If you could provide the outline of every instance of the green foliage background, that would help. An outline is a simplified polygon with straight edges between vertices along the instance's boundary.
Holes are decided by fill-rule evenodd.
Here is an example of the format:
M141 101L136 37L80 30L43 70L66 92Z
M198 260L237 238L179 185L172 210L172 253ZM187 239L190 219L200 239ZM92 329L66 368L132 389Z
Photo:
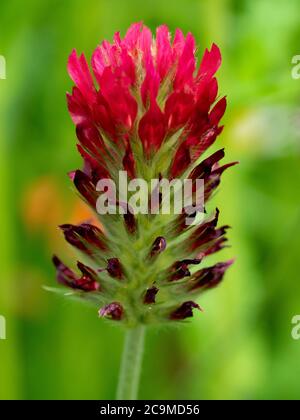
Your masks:
M226 128L217 146L226 146L228 161L239 159L240 165L224 176L222 188L216 198L223 220L234 228L230 233L231 248L219 256L223 260L234 255L238 258L221 288L201 299L201 305L207 310L183 328L148 331L140 397L150 399L251 399L300 398L300 342L291 339L291 318L300 312L299 252L300 248L300 213L299 202L300 166L300 81L291 78L291 58L300 52L300 0L175 0L84 0L11 0L0 3L0 52L7 60L7 80L0 80L0 177L1 183L0 244L0 313L7 319L7 341L0 341L0 398L43 399L107 399L114 397L124 333L99 320L92 310L44 292L41 285L54 285L54 272L50 260L53 251L71 255L56 229L56 224L68 222L76 203L66 172L79 166L74 130L66 109L64 92L72 87L66 71L67 56L74 47L90 56L97 44L104 38L111 39L115 30L123 33L132 22L142 20L153 29L161 23L167 23L173 31L177 27L195 34L201 55L205 47L216 41L223 53L223 65L219 73L221 93L227 95L229 104L225 120Z

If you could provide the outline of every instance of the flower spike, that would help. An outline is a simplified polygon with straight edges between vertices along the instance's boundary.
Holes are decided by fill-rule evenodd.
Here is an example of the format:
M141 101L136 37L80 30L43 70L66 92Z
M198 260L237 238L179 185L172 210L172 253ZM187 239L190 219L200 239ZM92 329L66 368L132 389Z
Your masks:
M237 163L220 163L226 155L222 148L209 155L207 151L216 141L224 128L221 121L227 106L226 97L219 96L216 74L222 62L219 48L214 44L206 50L198 67L196 56L196 42L191 32L186 35L178 28L173 37L166 25L159 26L154 35L143 23L134 23L123 38L118 31L111 42L104 41L94 50L90 66L85 56L73 50L69 57L67 68L74 85L67 97L67 106L76 130L77 149L82 159L82 167L70 173L69 177L78 193L99 219L99 223L74 225L65 224L60 227L66 240L80 255L80 261L77 265L78 271L69 269L57 256L53 258L58 282L82 299L87 299L95 304L101 317L128 327L157 323L175 323L192 317L195 310L203 310L196 301L198 295L219 285L233 260L207 267L206 257L220 251L227 246L227 225L219 226L219 209L212 214L207 206L219 185L224 172ZM177 181L187 181L191 185L189 206L180 203L175 186ZM178 205L178 210L165 211L164 180L170 184L170 195ZM203 182L203 203L197 204L198 180ZM125 174L130 187L123 193L120 174ZM99 211L99 202L105 205L106 211ZM133 190L137 180L140 190ZM155 195L157 200L153 206L151 200ZM105 181L112 181L114 187L108 185ZM188 224L187 216L195 222Z

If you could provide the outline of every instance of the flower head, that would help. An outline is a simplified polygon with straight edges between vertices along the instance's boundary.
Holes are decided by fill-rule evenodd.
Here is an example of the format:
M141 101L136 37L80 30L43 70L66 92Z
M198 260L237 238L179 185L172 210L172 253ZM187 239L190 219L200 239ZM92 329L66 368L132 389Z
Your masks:
M206 50L199 66L196 59L196 43L191 33L185 35L178 28L173 39L166 25L158 27L154 38L149 28L137 22L130 27L124 38L116 33L112 43L105 41L94 50L90 68L84 55L80 55L74 50L69 57L68 71L75 85L67 98L69 112L76 127L77 147L83 161L83 169L71 172L69 176L84 201L95 211L100 193L97 187L98 181L109 178L117 182L118 171L126 171L130 179L142 177L149 185L152 179L188 179L192 181L194 198L196 179L203 179L205 206L219 185L223 172L233 164L219 165L225 154L223 148L202 161L201 157L215 141L223 128L220 122L226 109L226 97L218 98L218 85L215 75L221 64L221 53L214 43L210 50ZM188 226L184 223L184 211L180 214L134 214L128 211L113 215L99 216L103 229L84 223L80 226L62 225L61 228L68 243L78 250L87 265L78 263L80 274L76 274L54 256L58 281L83 299L93 296L92 300L98 306L100 316L129 325L140 323L173 322L191 317L194 309L201 309L195 301L200 293L219 284L232 261L205 268L205 257L224 248L228 226L218 227L219 211L203 220L200 224ZM129 209L128 202L123 202L121 207ZM158 208L163 204L159 194Z

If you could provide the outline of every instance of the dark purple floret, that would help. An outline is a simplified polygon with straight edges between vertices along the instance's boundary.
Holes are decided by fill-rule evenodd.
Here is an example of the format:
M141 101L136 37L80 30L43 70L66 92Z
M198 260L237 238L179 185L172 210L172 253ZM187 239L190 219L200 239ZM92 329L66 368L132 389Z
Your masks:
M82 274L81 276L76 275L75 273L64 264L62 262L58 257L54 256L53 261L57 271L57 281L61 284L67 287L77 290L88 292L99 290L100 286L97 280L97 274L92 269L85 265L79 262L77 265Z
M176 262L173 266L171 272L172 270L172 274L170 280L170 281L174 281L178 280L191 276L190 270L189 270L188 266L191 265L195 265L200 264L201 260L202 259L187 259L185 260Z
M157 287L153 286L153 287L147 290L144 297L144 304L154 304L156 301L156 296L159 291L159 289Z
M153 257L158 255L164 251L166 249L167 245L166 241L164 237L158 237L154 242L152 246L150 256Z
M173 320L183 320L187 318L193 317L193 309L196 309L201 310L200 306L196 303L192 301L189 301L184 303L170 315L170 318Z
M99 311L99 316L111 319L112 320L119 321L123 318L124 312L123 308L121 304L117 302L114 302L107 305L101 309Z
M124 274L123 275L123 270L120 261L116 258L112 258L108 260L107 271L113 278L122 279Z

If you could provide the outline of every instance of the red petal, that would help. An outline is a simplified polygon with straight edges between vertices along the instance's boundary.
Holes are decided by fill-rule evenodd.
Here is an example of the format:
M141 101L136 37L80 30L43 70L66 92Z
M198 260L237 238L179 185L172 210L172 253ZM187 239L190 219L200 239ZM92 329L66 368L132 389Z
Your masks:
M185 39L184 35L180 29L176 29L174 38L173 45L174 61L175 61L181 56L184 49L185 43Z
M193 75L196 67L196 62L195 53L196 49L195 40L191 33L189 33L186 38L185 46L181 56L179 60L177 72L174 83L174 89L180 89L190 84L193 79Z
M76 126L76 134L78 139L83 147L89 151L96 157L102 160L103 157L103 153L105 153L105 146L100 134L97 128L91 124L85 123Z
M131 147L130 143L128 140L127 145L125 155L123 159L123 165L126 172L127 170L128 175L131 179L135 178L135 162L133 153Z
M67 104L69 112L73 121L75 125L83 123L89 122L91 118L91 112L89 107L85 100L80 91L77 87L73 87L72 94L67 93Z
M159 89L160 80L157 72L154 67L152 60L152 57L145 62L146 74L144 81L141 87L141 94L143 103L146 107L148 100L155 99L156 99Z
M213 127L206 131L200 138L197 144L194 145L191 149L191 153L192 161L194 161L198 159L215 141L218 136L220 135L223 130L223 127Z
M215 74L221 65L222 61L221 54L219 49L217 45L213 44L211 50L206 49L200 65L198 76L210 78L211 77Z
M164 115L158 106L156 101L152 100L149 110L146 113L142 118L139 125L139 136L142 142L146 155L149 155L150 151L159 149L165 137L166 133L166 128L165 119Z
M170 41L170 33L168 27L165 25L161 25L163 26L158 27L156 33L156 50L157 48L156 60L157 70L159 74L161 80L163 80L167 74L171 67L173 62L173 53Z
M183 92L175 92L170 95L166 103L165 108L165 112L166 120L169 129L179 129L187 123L190 118L194 105L194 98L192 94L188 94Z
M77 55L76 50L73 50L68 60L68 71L70 76L74 82L81 92L83 96L88 102L92 102L95 98L95 90L92 77L91 76L85 56L82 54L79 58Z
M227 102L226 97L223 97L214 107L210 113L209 117L211 125L218 125L226 110L227 104Z
M136 101L130 93L128 87L123 83L122 79L120 79L115 76L110 68L106 68L103 73L101 80L101 92L103 97L109 106L110 111L113 119L117 125L120 125L127 129L131 129L134 123L137 113L137 105Z
M126 34L124 38L124 43L129 50L132 50L136 48L137 46L143 24L142 22L138 22L131 25Z
M175 178L179 175L190 165L191 161L189 150L185 142L179 148L175 156L171 171L171 178Z

